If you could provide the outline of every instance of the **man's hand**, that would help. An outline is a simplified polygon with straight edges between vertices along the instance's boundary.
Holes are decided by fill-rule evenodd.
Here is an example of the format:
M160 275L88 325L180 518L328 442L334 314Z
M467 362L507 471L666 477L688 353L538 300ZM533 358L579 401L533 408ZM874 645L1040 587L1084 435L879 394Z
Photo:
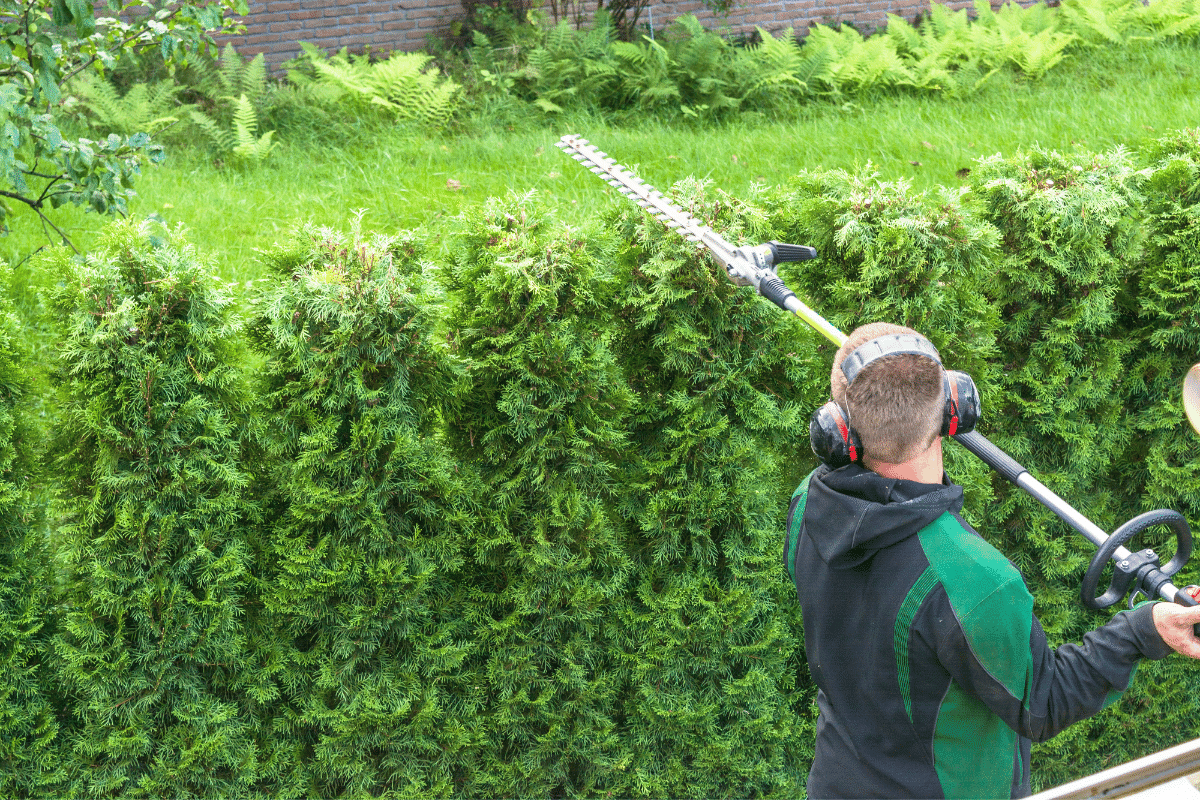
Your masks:
M1194 626L1200 623L1200 606L1187 607L1170 602L1157 602L1153 608L1153 618L1157 631L1167 645L1178 653L1193 658L1200 659L1200 640L1195 636Z

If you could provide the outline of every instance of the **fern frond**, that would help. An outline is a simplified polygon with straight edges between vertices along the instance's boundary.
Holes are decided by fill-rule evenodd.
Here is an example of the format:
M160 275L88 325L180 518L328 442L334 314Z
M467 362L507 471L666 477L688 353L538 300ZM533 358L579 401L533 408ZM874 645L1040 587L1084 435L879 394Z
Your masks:
M259 107L268 89L268 76L264 56L260 53L248 62L243 68L237 88L240 93L246 95L252 104Z
M227 43L223 49L220 57L216 74L223 96L228 97L238 91L241 82L242 62L231 42Z
M224 154L230 151L236 144L233 132L223 128L215 121L202 111L193 108L190 112L191 121L211 144L214 151L219 154Z
M385 61L374 64L371 73L374 97L383 99L397 117L429 123L445 124L453 110L453 101L459 90L458 84L448 79L443 80L439 73L425 71L432 57L426 54L397 52Z
M269 131L261 136L257 136L258 120L254 107L244 93L234 103L234 119L232 135L233 145L230 149L230 154L241 163L253 166L260 164L275 148L277 143L272 142L274 131Z
M1084 2L1077 0L1067 0L1061 4L1060 9L1067 23L1067 28L1085 41L1097 43L1126 44L1128 31L1134 21L1135 8L1133 0L1122 2L1106 2L1102 0L1088 0Z
M105 78L89 73L82 73L73 80L68 90L76 96L91 118L95 128L104 132L130 135L140 132L156 133L177 120L177 115L185 110L178 105L177 96L182 89L168 79L151 84L134 84L123 97Z

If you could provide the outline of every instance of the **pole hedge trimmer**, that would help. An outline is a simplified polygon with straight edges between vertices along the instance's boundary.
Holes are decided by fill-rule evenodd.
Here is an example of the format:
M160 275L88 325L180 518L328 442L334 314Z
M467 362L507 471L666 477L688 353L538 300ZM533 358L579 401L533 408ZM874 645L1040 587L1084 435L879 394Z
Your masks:
M1175 510L1148 511L1127 522L1110 535L1035 478L1026 469L981 434L974 430L951 437L989 466L1043 505L1099 548L1086 571L1081 589L1081 601L1094 611L1114 605L1130 591L1191 607L1200 604L1197 587L1179 589L1170 580L1187 562L1192 552L1192 536L1186 519ZM814 248L773 241L763 245L734 247L710 228L585 140L575 135L565 135L556 143L563 151L682 237L703 247L721 264L734 284L754 287L760 294L801 319L839 347L848 337L797 298L777 275L776 264L816 258ZM1132 552L1124 546L1139 533L1158 525L1168 526L1176 538L1176 553L1164 567L1153 549ZM1200 432L1200 363L1185 379L1185 407L1194 427ZM1096 594L1102 574L1110 559L1115 566L1108 590Z

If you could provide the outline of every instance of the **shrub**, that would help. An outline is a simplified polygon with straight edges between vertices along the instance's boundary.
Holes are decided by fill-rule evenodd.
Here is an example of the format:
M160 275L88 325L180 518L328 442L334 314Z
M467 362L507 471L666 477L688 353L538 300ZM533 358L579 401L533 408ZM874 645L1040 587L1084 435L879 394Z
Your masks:
M1000 395L990 402L999 423L995 441L1022 463L1036 465L1038 479L1072 503L1087 507L1089 517L1109 531L1130 516L1126 488L1113 481L1112 467L1119 463L1131 432L1122 424L1123 406L1120 388L1134 340L1126 336L1118 303L1131 278L1130 267L1139 253L1136 219L1140 204L1137 175L1128 152L1118 149L1106 154L1063 154L1034 148L1011 156L980 159L972 172L972 194L982 216L1003 231L1003 253L995 265L994 280L978 288L997 304L1004 322L997 339L1002 375ZM1007 550L1021 553L1017 560L1028 582L1039 590L1039 610L1050 637L1078 637L1086 628L1076 594L1077 578L1090 555L1047 510L997 479L1001 502L992 515L995 528L1008 531Z
M37 471L35 446L39 439L36 428L30 424L29 407L37 396L29 376L29 356L20 345L20 326L7 299L0 303L0 794L13 797L54 793L59 788L63 773L60 757L62 744L54 701L61 700L48 674L54 658L50 644L56 620L53 605L54 573L43 527L45 521L32 495ZM7 285L10 276L6 267L2 276Z
M456 391L458 376L446 356L430 339L436 310L425 277L422 245L415 236L361 238L308 227L265 256L273 275L257 301L252 333L261 368L262 421L256 440L260 451L255 469L268 521L258 534L258 596L262 609L256 645L263 668L253 695L271 729L270 785L277 796L361 796L391 791L407 797L460 792L479 746L477 679L464 666L479 645L464 607L467 589L460 577L475 490L436 433L441 408Z
M240 423L247 401L234 355L232 302L179 232L124 221L109 228L93 254L76 262L60 249L42 263L59 278L49 302L62 327L56 378L61 394L55 465L62 487L58 534L65 580L62 628L54 639L55 675L69 704L64 718L66 747L60 753L72 793L93 796L137 793L177 797L239 794L255 780L257 768L252 726L242 713L250 666L242 617L252 555L246 545L246 478L239 464Z
M485 481L471 546L469 621L478 647L479 726L487 750L463 791L468 795L519 796L630 794L625 782L634 749L621 730L632 685L621 641L614 636L615 617L632 594L630 556L614 509L625 481L626 420L633 399L611 346L613 237L555 225L529 195L490 202L480 214L463 217L444 279L448 289L447 334L472 379L470 397L446 417L458 461L477 470Z
M823 369L810 359L814 336L748 290L734 288L718 265L641 212L623 207L615 223L627 246L621 257L623 285L616 298L621 362L638 402L630 421L626 489L617 500L632 566L630 594L615 614L620 656L630 675L621 735L631 756L616 794L662 796L796 796L811 755L811 683L796 673L803 661L798 608L779 564L780 521L791 487L781 482L813 463L807 442L796 434L806 430L807 409L792 398ZM694 214L737 237L745 225L727 204L711 201L699 184L677 186L675 196Z

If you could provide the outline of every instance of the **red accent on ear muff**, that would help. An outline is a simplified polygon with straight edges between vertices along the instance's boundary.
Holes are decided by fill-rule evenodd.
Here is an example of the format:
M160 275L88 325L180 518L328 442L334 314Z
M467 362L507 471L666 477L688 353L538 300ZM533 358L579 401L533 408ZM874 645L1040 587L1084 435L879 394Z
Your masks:
M959 423L959 399L958 384L957 380L948 380L951 389L950 396L950 418L948 428L948 435L952 436L956 434Z
M849 427L839 412L835 417L835 420L840 434L848 449L850 459L853 463L858 460L855 444L851 436Z

